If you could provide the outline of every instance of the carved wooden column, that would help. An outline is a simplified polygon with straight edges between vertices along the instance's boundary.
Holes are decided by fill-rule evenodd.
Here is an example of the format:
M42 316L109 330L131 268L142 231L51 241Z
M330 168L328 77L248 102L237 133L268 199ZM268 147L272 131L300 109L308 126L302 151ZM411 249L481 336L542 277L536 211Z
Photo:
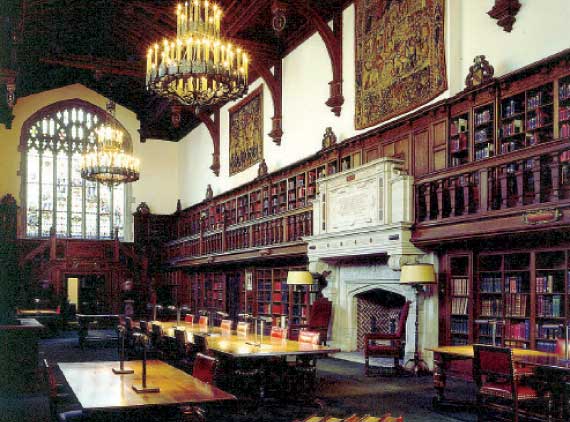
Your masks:
M552 190L552 194L551 201L557 201L560 196L560 158L558 152L551 155L552 159L551 168Z
M523 179L524 173L523 174L524 166L524 161L520 161L518 162L517 163L516 177L517 199L517 204L516 204L518 207L523 206L524 200L524 177Z
M499 177L501 196L501 208L503 209L508 207L508 176L507 169L506 165L502 165L499 169L500 174Z
M436 181L437 185L436 189L437 199L438 209L437 216L437 220L441 220L443 216L443 192L445 180L441 180L437 182Z
M52 226L50 229L50 261L52 261L56 260L57 244L57 239L56 234L55 227Z
M541 199L541 173L540 158L538 157L533 160L533 164L532 168L534 185L534 198L533 203L536 204L540 203Z
M483 168L479 170L479 197L480 201L479 204L480 208L480 212L485 213L489 210L489 189L488 168Z
M424 186L426 187L424 194L425 198L426 210L426 220L431 220L431 185L432 184L428 183Z
M450 206L450 217L454 217L456 214L456 187L457 179L454 177L449 179L449 184Z
M467 174L463 174L461 178L462 179L463 199L463 210L462 215L467 215L469 212L469 206L471 197L470 190L470 184L469 175Z

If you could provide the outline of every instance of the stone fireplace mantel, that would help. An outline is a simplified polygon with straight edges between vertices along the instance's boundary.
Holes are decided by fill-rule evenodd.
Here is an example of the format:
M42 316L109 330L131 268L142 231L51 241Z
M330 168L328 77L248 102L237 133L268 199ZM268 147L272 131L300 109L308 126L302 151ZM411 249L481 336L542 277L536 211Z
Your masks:
M401 266L410 263L434 261L410 242L413 219L413 178L402 171L402 161L391 158L382 158L354 169L326 177L318 180L318 195L313 204L313 236L305 238L308 243L309 271L321 273L327 270L327 287L322 291L333 303L333 321L330 342L347 353L357 350L357 295L374 290L395 293L410 301L411 305L406 325L406 360L413 356L415 341L416 296L413 288L399 283ZM437 345L437 293L429 291L420 301L420 329L419 342L422 349Z

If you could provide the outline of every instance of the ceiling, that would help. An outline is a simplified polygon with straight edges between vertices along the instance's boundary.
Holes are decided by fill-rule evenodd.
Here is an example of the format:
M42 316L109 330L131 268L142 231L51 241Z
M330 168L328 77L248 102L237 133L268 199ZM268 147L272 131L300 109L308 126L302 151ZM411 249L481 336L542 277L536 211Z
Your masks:
M191 109L182 109L182 123L178 129L173 128L170 119L170 105L165 100L149 95L144 88L145 54L149 46L158 40L175 35L176 29L175 8L178 0L1 0L0 13L2 20L2 40L12 46L11 53L0 53L0 67L10 67L18 72L16 95L20 97L74 83L81 83L137 113L146 137L177 141L200 123ZM270 67L315 31L315 27L291 3L296 0L278 1L286 7L287 25L279 36L272 28L272 5L277 0L217 0L225 13L221 26L225 36L233 39L245 48L258 66ZM302 0L326 20L332 19L333 13L348 5L351 0ZM250 82L259 76L253 71Z

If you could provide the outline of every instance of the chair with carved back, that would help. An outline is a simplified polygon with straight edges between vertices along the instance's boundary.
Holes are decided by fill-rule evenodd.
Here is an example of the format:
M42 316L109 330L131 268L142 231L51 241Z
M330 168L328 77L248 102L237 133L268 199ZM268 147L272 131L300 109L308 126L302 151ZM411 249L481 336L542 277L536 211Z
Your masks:
M408 315L411 302L407 301L401 309L398 322L395 331L390 333L383 332L379 333L369 333L364 336L365 375L370 375L370 357L394 358L394 369L400 373L403 369L400 360L404 358L405 351L406 325Z
M308 320L306 324L290 324L289 329L288 338L295 341L298 337L300 330L318 331L320 335L320 339L323 344L326 344L328 334L328 330L332 313L332 302L326 298L322 297L315 300L315 301L310 307Z
M250 327L250 323L240 321L239 323L238 321L236 332L238 336L241 336L246 337L249 333Z
M287 329L275 326L271 327L270 337L273 339L286 339L287 337Z
M517 422L521 416L537 420L552 420L552 402L551 395L545 388L541 388L540 383L526 371L518 372L513 360L512 349L508 348L483 345L474 345L473 378L477 387L477 407L479 420L507 420Z
M200 329L200 330L204 330L204 331L208 329L208 317L206 316L201 316L200 315L198 324Z
M190 314L186 314L184 318L184 322L187 323L193 324L194 320L194 315Z

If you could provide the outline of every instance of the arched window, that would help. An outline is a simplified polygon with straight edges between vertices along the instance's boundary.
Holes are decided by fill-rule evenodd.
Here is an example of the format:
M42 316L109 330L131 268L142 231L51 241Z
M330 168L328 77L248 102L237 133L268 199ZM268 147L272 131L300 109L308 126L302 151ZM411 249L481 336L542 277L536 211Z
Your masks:
M83 180L80 174L81 155L86 149L91 150L96 142L96 128L111 117L104 111L82 100L69 100L56 103L42 109L29 118L23 126L21 137L23 197L25 201L25 232L28 237L49 237L51 227L55 228L57 235L61 237L103 239L113 237L114 227L119 228L119 237L123 237L124 231L126 195L123 183L112 189L100 184Z

